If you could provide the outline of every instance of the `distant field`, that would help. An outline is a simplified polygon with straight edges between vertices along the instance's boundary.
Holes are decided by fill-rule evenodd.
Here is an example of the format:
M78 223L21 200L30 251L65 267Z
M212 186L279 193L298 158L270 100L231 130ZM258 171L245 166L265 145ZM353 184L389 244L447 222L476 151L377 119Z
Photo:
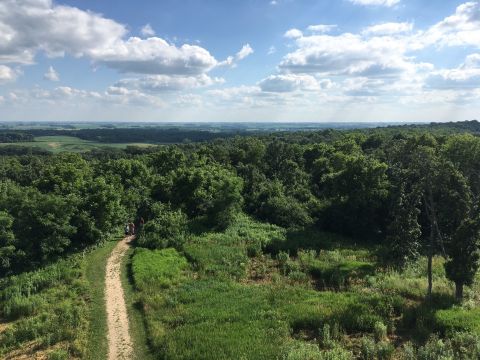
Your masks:
M65 151L72 152L83 152L104 147L110 147L123 149L129 146L138 146L143 147L156 146L152 144L142 143L102 143L84 140L75 137L65 136L43 136L39 137L35 137L35 142L2 143L0 146L13 145L19 146L36 147L53 152L61 152Z

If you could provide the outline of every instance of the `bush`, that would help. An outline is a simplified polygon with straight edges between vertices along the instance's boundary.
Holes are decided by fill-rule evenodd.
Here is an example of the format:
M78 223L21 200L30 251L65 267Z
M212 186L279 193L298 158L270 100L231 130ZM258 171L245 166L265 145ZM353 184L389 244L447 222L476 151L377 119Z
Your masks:
M387 326L385 326L382 322L378 321L380 322L376 322L374 326L374 337L376 342L378 342L383 341L387 339Z
M173 211L164 205L158 205L159 209L155 212L156 214L155 218L151 219L143 226L137 239L139 246L151 249L160 249L170 247L174 247L179 249L183 246L186 237L187 219L186 215L180 210Z

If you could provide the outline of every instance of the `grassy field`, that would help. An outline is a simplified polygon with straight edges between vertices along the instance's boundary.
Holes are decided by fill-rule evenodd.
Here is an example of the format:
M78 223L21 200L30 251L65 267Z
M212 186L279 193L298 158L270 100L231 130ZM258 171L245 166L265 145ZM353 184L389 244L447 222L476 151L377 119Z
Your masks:
M68 136L42 136L40 137L36 137L34 142L3 143L0 146L14 145L19 146L36 147L56 153L63 152L82 152L107 147L123 149L129 146L135 146L144 147L155 146L155 145L143 143L102 143L89 141L80 139L80 138Z
M145 322L138 295L135 290L132 275L132 259L134 250L130 249L124 259L122 265L122 269L121 278L124 291L128 314L129 318L130 332L131 337L134 344L134 358L131 360L153 360L154 358L150 351L147 341Z
M104 287L106 261L118 239L114 239L83 254L78 254L36 271L1 279L0 287L0 358L65 359L79 359L102 360L107 357L107 335Z
M453 307L452 284L446 280L441 257L434 260L435 293L430 300L426 301L426 262L422 260L412 264L401 273L383 268L377 263L374 248L353 248L352 241L325 233L310 231L284 233L280 228L255 222L244 216L224 232L192 236L179 252L173 249L155 250L137 249L133 257L133 277L143 310L149 343L156 359L336 359L472 359L480 355L478 324L479 305L476 284L468 294L468 307ZM448 336L443 340L431 335L436 333ZM290 253L280 249L296 249Z

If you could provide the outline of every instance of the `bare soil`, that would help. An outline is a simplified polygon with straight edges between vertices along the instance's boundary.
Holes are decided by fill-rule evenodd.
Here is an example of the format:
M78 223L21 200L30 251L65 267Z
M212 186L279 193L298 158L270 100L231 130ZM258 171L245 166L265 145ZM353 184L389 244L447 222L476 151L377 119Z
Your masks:
M119 242L112 252L107 262L106 271L105 292L108 332L108 360L123 360L132 359L133 355L133 344L130 336L127 310L124 293L121 280L121 265L122 259L129 248L130 241L133 241L133 236L129 236Z

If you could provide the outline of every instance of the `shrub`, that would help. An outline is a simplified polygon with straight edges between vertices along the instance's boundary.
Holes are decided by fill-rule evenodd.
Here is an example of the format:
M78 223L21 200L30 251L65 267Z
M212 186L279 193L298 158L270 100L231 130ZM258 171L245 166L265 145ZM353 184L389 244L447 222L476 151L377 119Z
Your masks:
M187 219L186 215L181 210L171 210L166 206L161 204L161 210L156 211L156 217L146 223L141 230L137 240L139 246L154 249L159 249L171 247L181 248L185 240L186 235Z
M374 328L374 337L376 342L378 342L383 341L387 339L387 326L382 323L382 322L379 321L375 323Z

